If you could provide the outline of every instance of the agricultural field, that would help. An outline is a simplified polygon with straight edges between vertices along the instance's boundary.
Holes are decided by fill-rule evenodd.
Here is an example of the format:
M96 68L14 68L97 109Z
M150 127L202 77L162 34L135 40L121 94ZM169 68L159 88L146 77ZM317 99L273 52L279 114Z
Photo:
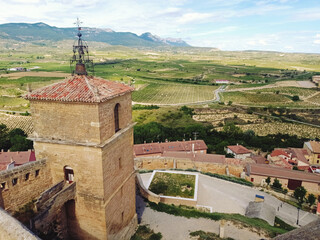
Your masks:
M278 105L292 107L305 107L310 105L316 108L320 106L311 102L292 103L290 96L296 93L303 97L309 97L309 90L295 85L296 82L309 81L312 75L319 74L320 70L320 55L314 54L306 54L246 51L242 52L226 52L208 48L178 48L173 47L167 48L161 47L152 49L146 48L131 48L120 46L111 46L105 43L89 42L91 58L95 62L94 75L114 81L119 81L136 85L136 90L133 94L133 101L148 104L184 104L202 102L207 102L214 99L213 91L217 89L215 80L220 79L228 80L235 84L228 86L227 91L235 89L236 93L230 93L226 92L222 94L224 102L232 101L236 103L247 105ZM47 85L60 80L71 73L69 62L72 53L73 41L50 42L46 41L34 44L11 41L0 40L0 83L2 88L0 92L1 96L9 96L13 98L0 102L0 106L9 106L14 110L22 110L26 109L19 101L15 100L27 90L27 86L33 89ZM289 81L299 89L285 90L283 86L279 96L269 95L278 90L262 90L258 97L253 94L259 91L253 90L247 93L241 93L245 90L256 87L271 87L275 86L281 88L281 84ZM7 71L8 68L19 67L32 68L31 72L20 73ZM7 100L12 100L10 105Z
M134 102L153 104L161 105L164 104L181 104L201 102L212 100L214 99L214 91L219 87L213 86L200 86L202 85L197 86L186 84L163 84L149 83L142 87L142 89L134 92L132 98Z
M300 137L312 139L319 138L320 136L320 128L305 125L301 124L291 123L275 122L271 122L273 123L254 124L244 125L239 125L239 126L243 131L252 130L256 133L256 135L262 136L266 136L268 134L277 134L279 133L291 135L296 135Z
M193 117L195 121L211 123L218 131L222 131L225 124L230 122L236 125L244 132L248 130L253 130L257 136L265 136L269 134L279 134L277 133L292 135L296 135L300 137L313 139L320 138L320 127L313 126L289 122L282 122L279 118L272 115L269 111L277 112L278 108L271 110L266 110L263 115L253 114L249 114L245 108L228 106L215 109L211 108L196 108ZM318 113L318 110L311 110L303 112L300 110L290 110L282 109L284 112L287 111L287 115L282 115L282 117L293 115L300 118L298 120L312 124L317 125L319 120L317 117Z
M0 124L5 124L8 128L10 130L17 128L19 128L23 130L27 135L30 135L34 131L32 119L30 116L22 116L17 114L15 115L10 114L0 113Z
M157 194L168 196L188 198L194 198L195 185L195 181L196 175L180 174L174 173L156 172L149 187L149 190Z
M237 103L245 105L266 105L266 106L273 103L274 104L285 103L292 102L292 101L289 97L282 95L270 94L266 93L254 92L225 92L221 94L222 96L222 101L226 103L230 101L234 103Z

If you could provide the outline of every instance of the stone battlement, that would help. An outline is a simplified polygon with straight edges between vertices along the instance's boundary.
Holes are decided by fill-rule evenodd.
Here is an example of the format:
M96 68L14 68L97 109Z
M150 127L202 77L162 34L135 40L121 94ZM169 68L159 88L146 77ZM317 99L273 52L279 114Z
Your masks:
M12 169L6 170L0 172L0 206L4 209L9 212L13 212L17 210L29 202L37 198L44 191L49 188L52 184L52 180L50 170L47 161L44 159L38 161L30 162Z

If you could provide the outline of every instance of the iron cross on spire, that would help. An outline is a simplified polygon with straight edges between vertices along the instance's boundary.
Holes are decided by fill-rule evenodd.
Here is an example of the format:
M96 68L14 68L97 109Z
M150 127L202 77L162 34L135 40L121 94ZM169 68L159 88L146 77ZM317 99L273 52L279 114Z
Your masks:
M78 34L77 32L78 39L77 44L78 45L73 45L73 56L71 60L70 61L71 70L72 70L72 66L75 62L76 63L75 70L71 72L73 73L71 74L86 75L88 74L86 69L87 67L91 68L91 72L93 72L93 64L92 60L89 59L89 53L87 44L82 40L81 26L79 26L83 23L77 17L77 21L73 24L77 25Z
M74 24L77 25L78 29L78 34L77 34L80 39L82 35L80 31L81 31L81 27L80 26L83 22L82 23L78 17L77 20Z

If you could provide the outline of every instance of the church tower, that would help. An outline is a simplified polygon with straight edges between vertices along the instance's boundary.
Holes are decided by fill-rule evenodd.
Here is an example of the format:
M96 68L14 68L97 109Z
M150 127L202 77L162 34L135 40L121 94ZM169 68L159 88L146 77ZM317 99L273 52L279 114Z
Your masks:
M76 62L74 75L61 82L50 85L34 91L26 95L26 99L29 99L35 129L33 139L37 159L48 159L54 184L64 180L68 184L72 183L76 184L76 197L69 205L72 209L67 210L68 234L71 239L129 239L133 233L137 224L135 209L135 174L133 160L133 130L131 102L131 93L134 89L124 84L87 75L85 55L88 49L82 42L79 28L79 42L74 48L74 56L71 62Z

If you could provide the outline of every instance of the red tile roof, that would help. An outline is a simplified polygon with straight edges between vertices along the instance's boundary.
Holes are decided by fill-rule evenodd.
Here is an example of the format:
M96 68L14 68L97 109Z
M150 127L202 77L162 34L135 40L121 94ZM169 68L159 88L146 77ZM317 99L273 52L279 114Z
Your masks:
M13 161L15 162L14 164L15 166L19 166L28 162L34 161L36 160L34 151L21 151L17 152L0 152L0 165L4 165L6 166Z
M158 143L149 143L147 144L135 144L134 147L134 152L136 156L142 155L153 154L159 154L161 153L160 144Z
M267 159L264 157L260 155L254 155L250 157L258 164L266 164Z
M268 177L268 176L272 177L289 179L305 181L307 182L320 183L320 176L312 173L310 173L299 171L282 168L269 166L268 165L260 164L251 164L246 167L248 172L251 175L257 175L264 176Z
M189 152L178 152L171 151L167 152L163 152L162 156L164 157L183 158L187 158L196 162L205 162L212 163L225 164L225 157L224 155L210 154L195 153Z
M285 150L280 149L276 149L272 151L270 155L272 157L278 156L282 155L287 157L290 158L289 154L284 151Z
M233 153L238 154L245 154L250 153L252 152L243 146L241 145L234 145L232 146L227 146L227 148L229 148Z
M312 150L313 153L320 153L320 142L315 141L311 141L308 143L310 143Z
M26 99L33 100L63 101L70 102L103 102L107 100L124 94L133 91L133 88L129 86L122 83L111 81L106 80L101 78L90 76L80 75L76 75L62 81L33 91L24 96Z
M207 146L203 140L192 140L190 141L182 141L170 142L156 143L136 144L134 146L134 153L136 156L143 155L162 153L166 151L179 151L188 152L192 151L192 145L194 145L194 151L196 151L207 150Z

